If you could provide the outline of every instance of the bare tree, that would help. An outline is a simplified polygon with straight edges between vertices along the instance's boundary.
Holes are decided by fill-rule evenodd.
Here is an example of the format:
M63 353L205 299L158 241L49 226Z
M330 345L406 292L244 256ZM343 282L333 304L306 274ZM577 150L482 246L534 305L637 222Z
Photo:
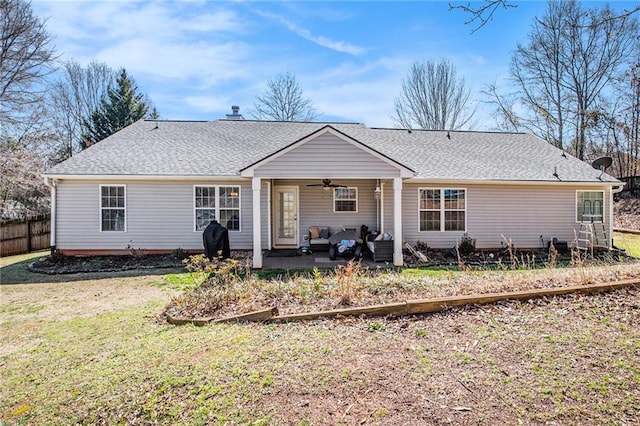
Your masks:
M44 21L33 15L30 3L22 0L0 0L0 124L5 126L19 124L30 119L33 108L39 106L43 97L42 81L51 71L50 67L55 58L50 36L44 28Z
M39 141L18 141L12 138L0 137L0 220L13 219L48 213L49 207L49 192L45 185L41 175L42 171L46 166L46 159L36 151L29 149L30 145L39 144Z
M312 102L309 98L305 98L294 75L288 73L284 74L280 74L267 82L267 88L261 95L257 96L254 106L255 111L249 112L256 120L267 119L279 121L313 121L317 116L316 110L313 107Z
M475 24L476 26L472 29L471 33L475 32L486 25L493 17L497 10L501 8L504 9L515 8L518 6L511 3L510 0L483 0L482 2L459 4L453 4L449 1L449 10L460 10L470 15L469 19L464 21L464 25ZM608 20L614 20L626 18L640 11L640 6L636 6L629 10L624 9L622 13L606 18Z
M115 72L104 63L92 62L85 68L72 60L65 63L62 68L63 73L60 79L53 83L50 99L52 105L54 125L60 139L65 145L59 159L69 158L80 146L82 136L88 130L85 124L90 118L92 113L99 109L101 100L106 94L115 77Z
M0 211L3 217L21 217L40 212L48 206L48 195L41 176L51 146L47 126L46 111L43 100L46 87L46 77L52 72L55 56L50 36L45 29L44 21L33 15L29 2L22 0L0 0L0 169Z
M584 159L589 140L589 133L593 118L602 112L602 101L615 83L615 77L629 61L638 32L637 20L630 15L625 16L617 14L607 6L601 9L585 9L576 1L549 1L545 17L535 21L525 45L519 44L512 58L511 77L517 89L515 94L517 101L507 100L508 95L500 95L495 88L489 90L503 118L517 116L519 125L563 149L568 149L580 159ZM513 105L514 109L506 110L504 105ZM517 107L525 113L515 113Z
M452 129L459 129L469 123L475 112L470 106L470 90L466 85L463 78L458 78L454 65L446 59L442 59L437 64L431 61L423 62L415 62L412 66L407 77L403 82L401 94L395 101L395 113L393 120L398 127L407 128L417 128L435 130Z
M609 108L605 113L590 117L595 128L599 130L598 136L605 143L593 147L589 154L594 158L606 155L613 158L613 168L609 172L619 177L638 176L640 172L640 43L636 49L637 60L620 78L620 87L616 88L615 94L608 104Z

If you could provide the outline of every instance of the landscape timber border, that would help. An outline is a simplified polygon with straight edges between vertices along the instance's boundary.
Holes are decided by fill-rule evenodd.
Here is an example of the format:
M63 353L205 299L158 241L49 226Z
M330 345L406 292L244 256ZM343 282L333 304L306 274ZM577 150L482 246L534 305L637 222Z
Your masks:
M350 316L368 316L372 317L417 315L438 312L454 307L473 305L481 305L510 300L524 300L573 294L589 294L612 291L640 285L640 278L620 281L579 286L536 289L513 292L490 293L475 295L451 296L428 299L408 300L404 302L312 312L294 314L278 315L278 309L275 307L219 319L209 318L178 318L167 315L168 322L175 325L193 324L199 326L211 323L272 322L282 323L287 322L316 320L322 318L338 318Z

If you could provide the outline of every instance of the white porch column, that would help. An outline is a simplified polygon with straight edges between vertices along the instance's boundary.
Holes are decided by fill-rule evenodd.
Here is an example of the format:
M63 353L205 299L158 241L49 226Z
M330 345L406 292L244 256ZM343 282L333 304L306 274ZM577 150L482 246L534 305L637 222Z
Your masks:
M261 243L261 179L258 177L253 177L252 180L253 204L253 268L258 269L262 269L262 260L263 262Z
M380 203L380 217L379 232L384 235L384 210L385 212L384 206L385 194L384 187L385 183L381 181L381 195L379 203Z
M402 178L398 177L393 179L394 211L394 256L393 254L394 262L394 266L403 266L402 244L403 240L402 225L402 187L403 185Z

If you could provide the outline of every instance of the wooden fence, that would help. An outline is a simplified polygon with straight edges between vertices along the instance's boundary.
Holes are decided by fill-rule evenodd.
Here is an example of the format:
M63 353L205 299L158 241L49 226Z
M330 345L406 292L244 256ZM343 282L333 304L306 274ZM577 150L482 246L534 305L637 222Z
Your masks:
M23 220L15 220L4 222L0 225L0 257L26 253L46 249L50 247L50 216L43 216Z
M640 192L640 176L631 176L627 177L623 177L618 179L626 183L625 188L624 186L623 192L629 192L633 193Z

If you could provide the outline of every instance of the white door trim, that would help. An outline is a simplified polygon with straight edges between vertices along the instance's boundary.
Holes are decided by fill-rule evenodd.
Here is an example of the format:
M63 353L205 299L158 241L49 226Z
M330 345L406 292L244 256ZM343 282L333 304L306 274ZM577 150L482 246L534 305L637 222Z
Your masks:
M273 195L273 209L274 213L273 220L273 244L274 248L283 247L298 247L299 243L299 222L298 218L299 214L299 186L291 185L284 185L280 186L274 186ZM281 215L279 199L279 194L282 192L293 192L294 196L294 201L293 206L295 210L294 213L294 219L295 223L294 228L294 235L290 238L283 238L279 237L279 227Z

